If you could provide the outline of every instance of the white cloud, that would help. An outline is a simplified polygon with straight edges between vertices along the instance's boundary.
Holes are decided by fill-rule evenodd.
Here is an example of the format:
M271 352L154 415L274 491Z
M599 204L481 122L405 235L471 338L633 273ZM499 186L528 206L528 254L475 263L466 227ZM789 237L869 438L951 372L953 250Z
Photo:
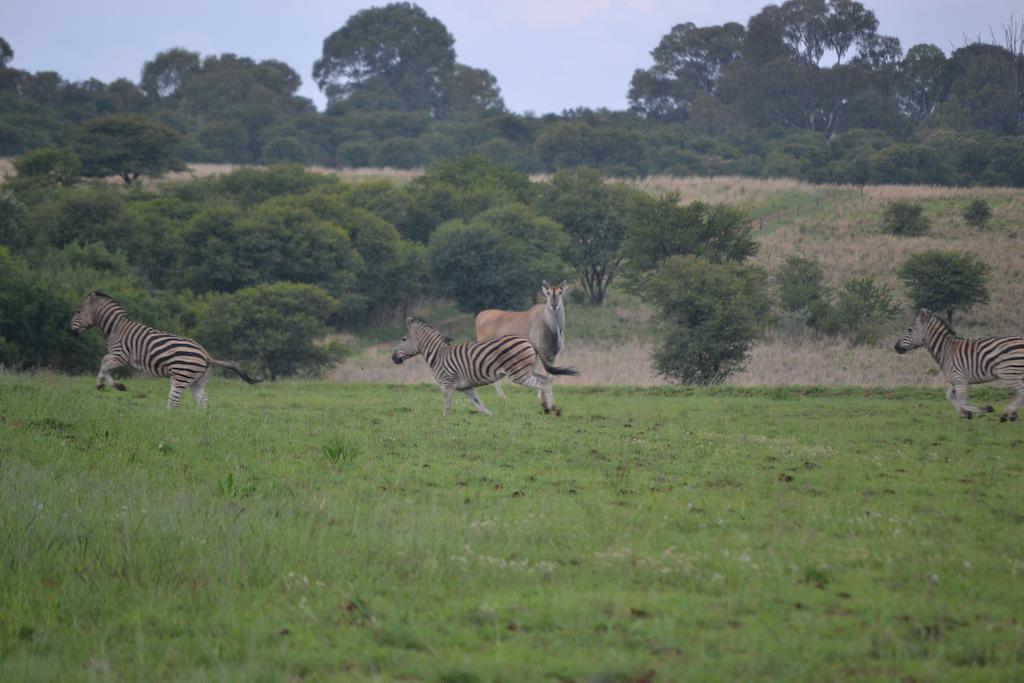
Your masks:
M655 7L655 0L486 0L485 4L500 21L518 24L532 30L548 30L564 28L580 24L593 16L605 13L614 7L620 7L643 14L651 12Z

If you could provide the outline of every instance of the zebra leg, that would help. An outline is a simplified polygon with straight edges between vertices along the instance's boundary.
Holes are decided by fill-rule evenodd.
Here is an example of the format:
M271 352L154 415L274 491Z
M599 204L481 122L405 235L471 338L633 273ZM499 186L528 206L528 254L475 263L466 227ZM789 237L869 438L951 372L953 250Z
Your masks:
M550 378L538 375L534 373L522 378L513 380L518 384L530 388L538 389L538 397L545 414L553 413L557 416L561 414L555 405L553 399L553 395L551 391Z
M171 378L170 383L170 388L167 406L170 409L175 409L179 407L182 393L188 385L186 382L176 378Z
M449 388L444 388L445 393L444 398L444 405L443 416L446 418L449 414L453 396L454 392L453 388L447 387Z
M956 400L956 404L960 413L968 419L971 419L975 413L979 413L994 412L993 406L987 406L981 408L967 404L967 384L956 384L954 387L954 393Z
M469 399L479 411L486 415L491 416L492 414L481 401L474 388L461 390Z
M494 383L495 390L499 398L503 400L507 400L507 397L503 391L501 384L501 379L500 379Z
M113 354L108 354L103 357L99 371L96 380L96 389L101 390L108 386L113 387L121 391L126 391L125 385L119 382L116 382L110 373L110 371L119 367L122 367L127 364L120 358Z
M207 370L196 382L192 384L191 389L195 400L198 406L203 409L208 408L208 400L205 394L204 388L205 384L208 379L210 374L210 370Z
M1024 379L1015 384L1016 397L1006 407L1003 412L1000 419L1001 422L1010 421L1016 421L1018 418L1018 411L1024 400Z

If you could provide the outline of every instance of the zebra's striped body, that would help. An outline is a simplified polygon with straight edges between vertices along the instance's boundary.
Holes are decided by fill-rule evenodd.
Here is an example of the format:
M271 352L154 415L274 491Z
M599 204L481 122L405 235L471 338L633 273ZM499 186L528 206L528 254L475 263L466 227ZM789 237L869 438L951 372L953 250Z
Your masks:
M539 390L541 404L545 413L561 414L553 400L550 374L577 374L574 370L555 367L546 362L530 340L522 336L508 335L485 341L451 345L450 340L422 321L408 317L408 335L402 339L392 356L393 363L399 364L412 357L422 354L438 383L445 393L444 416L448 415L454 391L464 392L480 412L490 415L490 411L483 405L475 391L476 387L491 384L504 377L518 384Z
M108 295L95 291L89 294L70 322L68 331L74 335L94 326L100 329L106 338L107 352L102 360L95 387L100 390L108 386L124 391L126 386L113 380L110 371L119 367L130 366L151 375L169 378L171 384L167 407L178 408L181 395L186 388L190 388L198 405L204 408L209 404L203 388L215 365L235 371L247 383L257 382L242 371L236 362L215 359L198 343L193 340L157 330L128 318L123 308Z
M980 408L967 404L967 385L1001 380L1016 391L1015 399L1002 411L1001 422L1018 420L1018 411L1024 400L1024 337L993 337L970 339L959 338L945 321L927 311L919 311L907 333L895 344L895 350L901 354L918 347L926 346L938 364L944 378L950 385L946 397L959 413L969 418L975 413L993 412L992 405Z

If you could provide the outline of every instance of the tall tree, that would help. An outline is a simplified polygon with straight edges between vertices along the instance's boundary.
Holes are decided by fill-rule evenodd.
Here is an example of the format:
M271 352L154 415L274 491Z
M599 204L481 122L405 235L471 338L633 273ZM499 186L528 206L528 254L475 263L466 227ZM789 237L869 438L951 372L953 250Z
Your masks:
M353 102L368 101L398 109L439 111L443 109L445 90L456 71L454 40L443 23L427 14L422 8L405 1L358 11L342 27L324 39L322 55L314 64L313 77L332 105Z
M914 122L920 121L931 113L944 94L942 75L946 60L945 55L941 49L931 44L917 44L909 49L903 59L900 70L900 77L898 86L900 107Z
M444 113L499 113L507 111L495 76L485 69L472 67L462 64L456 64L455 71L445 90Z
M695 97L701 93L714 94L723 68L739 58L746 31L742 25L732 22L720 26L698 27L691 22L674 26L651 53L655 63L650 69L634 71L628 96L631 109L644 115L659 118L678 118L685 119Z
M143 67L141 77L141 88L146 95L154 99L166 99L179 93L188 80L200 71L200 53L189 51L182 47L174 47L159 53L151 60L146 62Z

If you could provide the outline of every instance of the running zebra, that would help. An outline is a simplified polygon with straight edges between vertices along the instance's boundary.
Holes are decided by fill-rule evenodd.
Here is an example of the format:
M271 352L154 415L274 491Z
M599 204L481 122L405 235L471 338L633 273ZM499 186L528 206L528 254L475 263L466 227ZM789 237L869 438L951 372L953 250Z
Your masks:
M898 354L923 346L927 347L940 367L944 379L951 384L945 395L960 414L970 419L974 413L989 413L995 411L991 405L979 408L967 404L967 385L1001 380L1016 391L1016 397L1003 411L1000 421L1017 421L1018 410L1024 401L1024 337L991 337L972 339L960 339L945 321L933 314L923 310L918 312L907 332L894 346Z
M154 376L170 378L170 385L168 408L177 408L183 391L190 387L197 404L204 409L209 404L203 388L215 365L234 371L249 384L258 382L242 371L237 363L213 358L201 345L193 340L163 332L129 319L121 306L109 296L99 291L93 291L88 295L71 320L67 331L74 336L91 327L98 327L106 337L107 351L101 362L96 385L98 391L110 386L122 391L126 390L125 385L114 380L110 373L114 369L128 365Z
M553 366L545 360L530 340L522 336L508 335L485 341L456 344L422 321L409 317L407 321L408 333L401 341L392 356L393 363L398 364L421 353L444 392L444 417L448 415L455 390L463 392L480 412L491 415L476 393L476 387L494 383L503 377L523 386L538 389L540 401L545 413L561 414L554 403L550 375L577 375L575 370Z

